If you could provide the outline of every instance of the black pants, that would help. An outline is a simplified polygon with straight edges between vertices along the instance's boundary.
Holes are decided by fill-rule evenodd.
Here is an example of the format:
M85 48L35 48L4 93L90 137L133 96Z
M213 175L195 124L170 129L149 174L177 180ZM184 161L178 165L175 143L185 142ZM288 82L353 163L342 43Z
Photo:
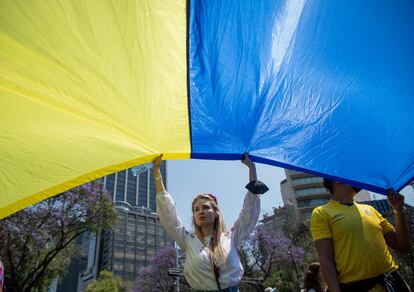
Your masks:
M376 277L350 283L340 283L340 287L342 292L367 292L373 288L378 284L386 288L387 292L411 292L411 290L398 271L393 271L395 272L383 274Z

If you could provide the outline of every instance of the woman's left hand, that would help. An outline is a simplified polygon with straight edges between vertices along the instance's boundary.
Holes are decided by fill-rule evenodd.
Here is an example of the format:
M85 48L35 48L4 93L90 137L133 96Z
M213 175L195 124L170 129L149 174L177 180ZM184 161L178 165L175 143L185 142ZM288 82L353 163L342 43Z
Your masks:
M251 161L249 156L246 152L244 155L244 158L240 161L248 167L251 168L251 167L255 167L255 166L254 162Z

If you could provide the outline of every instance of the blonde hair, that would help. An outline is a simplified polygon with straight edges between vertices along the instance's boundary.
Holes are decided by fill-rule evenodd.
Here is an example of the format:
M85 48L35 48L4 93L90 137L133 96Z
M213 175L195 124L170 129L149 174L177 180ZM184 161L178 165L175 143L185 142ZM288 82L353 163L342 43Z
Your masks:
M213 245L211 250L216 257L219 257L224 260L227 258L227 254L222 245L220 240L222 233L227 232L225 225L223 216L217 204L209 194L199 194L193 198L192 205L192 211L194 214L194 206L196 202L201 199L208 200L210 204L213 208L216 214L216 216L213 228ZM200 227L196 223L195 219L193 214L192 218L192 222L195 233L200 240L203 241L203 235Z

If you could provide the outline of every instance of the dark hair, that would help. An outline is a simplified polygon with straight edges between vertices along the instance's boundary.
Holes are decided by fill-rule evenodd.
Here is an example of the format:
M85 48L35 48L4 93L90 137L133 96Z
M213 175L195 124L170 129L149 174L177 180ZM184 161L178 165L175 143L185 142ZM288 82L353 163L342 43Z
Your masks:
M323 185L332 195L333 193L334 185L335 181L327 178L324 178L323 181ZM356 187L352 186L351 187L355 193L359 193L357 192L361 191L361 188Z
M354 193L359 193L357 192L361 191L361 188L359 188L352 186L352 189L356 192Z
M326 291L325 290L325 286L326 286L321 274L320 269L320 263L318 262L314 262L310 264L309 264L305 271L304 278L303 288L307 291L312 288L318 292Z
M332 195L333 193L334 181L330 179L326 178L324 178L323 181L323 185Z

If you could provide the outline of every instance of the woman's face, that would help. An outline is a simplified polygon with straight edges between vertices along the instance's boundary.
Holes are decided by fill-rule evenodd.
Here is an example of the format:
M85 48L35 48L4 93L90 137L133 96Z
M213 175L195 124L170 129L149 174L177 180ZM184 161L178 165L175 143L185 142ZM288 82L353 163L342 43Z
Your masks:
M216 213L214 209L209 200L205 199L199 199L194 203L193 210L193 215L197 226L200 227L204 227L209 226L214 224Z

